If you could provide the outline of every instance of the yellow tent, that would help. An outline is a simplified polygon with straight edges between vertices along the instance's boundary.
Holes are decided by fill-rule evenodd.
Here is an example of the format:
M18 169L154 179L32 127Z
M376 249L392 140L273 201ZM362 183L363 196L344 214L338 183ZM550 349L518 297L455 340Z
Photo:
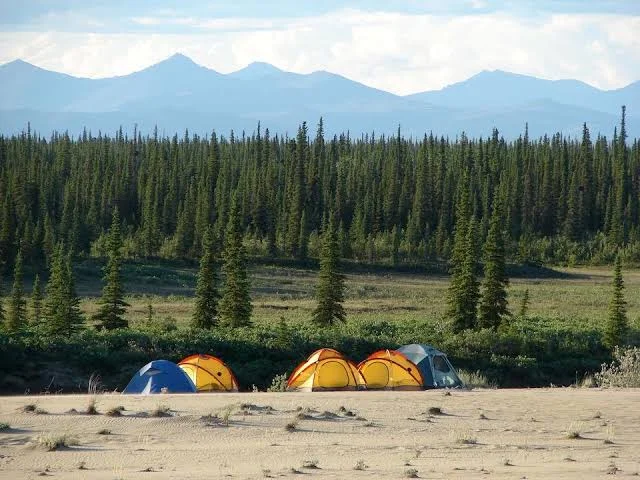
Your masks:
M200 354L196 354L183 359L178 365L194 383L198 392L205 391L221 391L238 392L238 383L230 368L221 360L213 356Z
M418 367L401 353L393 350L381 350L372 354L366 359L358 365L358 369L364 378L368 389L411 390L420 390L424 388L423 378Z
M334 349L320 349L311 354L306 361L300 364L289 377L287 384L287 390L302 391L354 390L365 387L365 383L355 364Z

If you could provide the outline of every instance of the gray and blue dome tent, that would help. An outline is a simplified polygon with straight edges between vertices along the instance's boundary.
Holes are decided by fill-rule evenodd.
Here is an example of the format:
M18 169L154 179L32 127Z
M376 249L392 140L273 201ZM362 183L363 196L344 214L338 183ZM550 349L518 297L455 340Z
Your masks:
M178 365L166 360L156 360L147 364L138 371L132 378L122 394L144 394L167 393L196 393L196 387L192 381Z
M464 386L453 367L444 353L431 346L422 344L410 344L398 348L397 351L401 353L411 361L417 365L423 377L423 384L425 389L434 388L455 388Z

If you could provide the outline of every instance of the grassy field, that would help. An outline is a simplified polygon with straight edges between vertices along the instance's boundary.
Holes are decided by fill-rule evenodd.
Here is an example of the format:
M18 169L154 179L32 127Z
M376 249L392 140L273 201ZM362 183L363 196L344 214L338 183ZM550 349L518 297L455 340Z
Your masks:
M446 307L447 276L435 273L400 273L384 269L370 272L362 271L347 274L346 309L350 320L380 319L389 320L441 320ZM577 325L600 325L606 318L611 289L611 268L580 268L568 269L530 271L511 280L509 295L511 311L518 312L525 289L530 291L529 315L555 318ZM159 262L152 263L128 262L125 268L126 288L130 305L128 317L133 324L144 319L150 303L157 318L174 317L179 325L188 321L192 312L196 266L181 263ZM317 272L311 268L291 267L268 265L252 265L250 273L255 322L274 322L282 317L289 321L308 321L315 306L314 293ZM96 310L101 287L99 265L92 261L86 261L77 267L77 289L82 298L82 310L90 315ZM636 325L640 324L640 270L624 271L629 320Z

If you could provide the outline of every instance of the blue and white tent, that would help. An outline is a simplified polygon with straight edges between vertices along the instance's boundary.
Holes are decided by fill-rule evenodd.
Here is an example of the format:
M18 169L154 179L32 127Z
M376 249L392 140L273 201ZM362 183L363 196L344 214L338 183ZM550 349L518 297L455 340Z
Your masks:
M397 351L401 353L415 364L417 365L423 377L424 384L424 388L449 388L464 387L463 383L458 376L455 370L445 354L431 346L422 344L410 344L398 348Z
M168 393L196 393L196 388L192 381L178 365L166 360L156 360L147 364L138 371L132 378L122 394L145 394Z

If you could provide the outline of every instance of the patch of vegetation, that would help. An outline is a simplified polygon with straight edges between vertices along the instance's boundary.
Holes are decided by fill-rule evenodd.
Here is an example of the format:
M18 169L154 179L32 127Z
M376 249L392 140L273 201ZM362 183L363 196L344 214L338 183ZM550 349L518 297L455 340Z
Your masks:
M111 408L105 412L105 415L111 417L118 417L122 416L122 412L126 409L122 406L117 406Z
M172 415L170 407L164 404L158 404L155 408L155 409L151 411L150 416L153 417L159 418L172 416Z
M316 459L312 460L304 460L302 463L302 468L307 469L319 469L319 465L318 467L319 461Z
M464 369L459 369L457 372L460 379L463 383L465 387L470 389L481 388L496 388L496 383L490 382L484 374L478 370L474 371L468 371Z
M613 359L611 363L602 365L600 372L595 374L595 380L599 386L607 388L613 387L622 388L636 388L640 387L640 347L631 347L625 348L615 347L613 353Z
M472 434L468 432L464 432L462 433L458 433L455 438L455 443L461 445L475 445L478 443L477 438L472 435Z
M36 445L43 448L48 451L55 451L61 449L79 445L78 440L74 437L70 436L67 434L52 434L45 434L41 435L36 438Z
M437 407L433 406L435 407L429 407L428 411L426 412L430 415L443 415L444 413L441 407Z
M354 470L363 471L367 469L368 467L364 460L361 459L357 461L354 467Z
M299 421L298 419L295 419L285 424L285 427L284 427L287 432L293 432L297 430L298 429Z
M10 430L10 425L6 423L0 423L0 432Z
M581 439L583 438L581 434L580 428L577 426L573 425L571 426L570 426L565 435L567 439Z
M237 409L238 405L236 404L229 404L222 408L217 416L220 420L221 424L225 426L229 426L231 417Z
M403 474L404 478L419 478L418 471L417 469L413 468L408 468L410 469L406 469Z
M90 399L86 409L85 412L88 415L99 415L99 413L97 409L97 399L94 397Z

